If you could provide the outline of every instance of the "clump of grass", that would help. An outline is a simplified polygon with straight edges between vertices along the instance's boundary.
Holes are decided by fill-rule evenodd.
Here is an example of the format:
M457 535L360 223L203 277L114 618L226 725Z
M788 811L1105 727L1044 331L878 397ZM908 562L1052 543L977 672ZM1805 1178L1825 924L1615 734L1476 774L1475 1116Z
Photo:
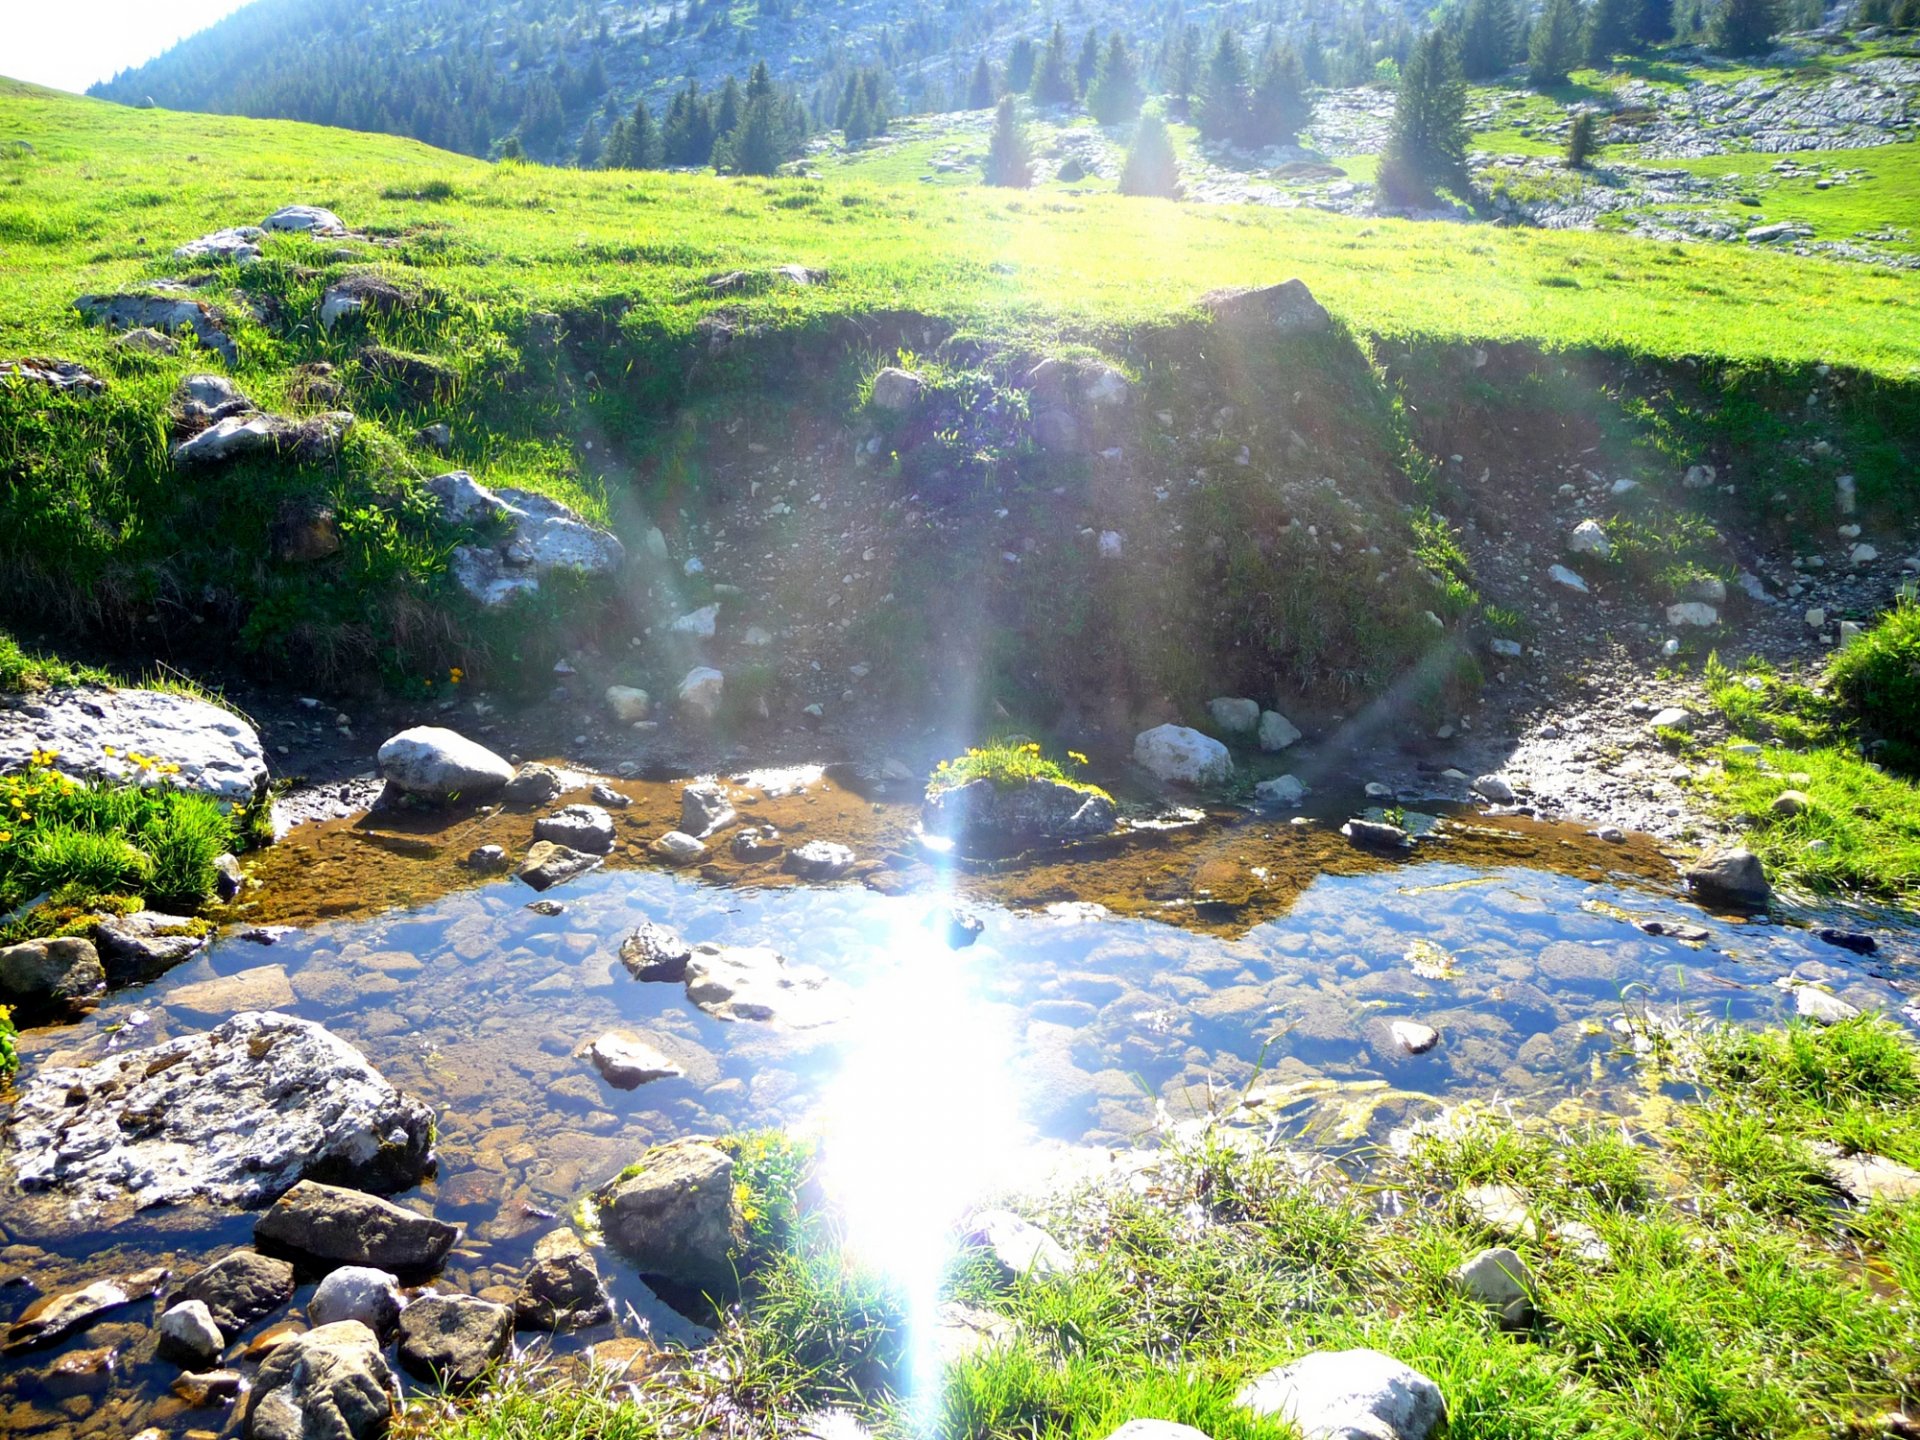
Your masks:
M5 1080L17 1072L18 1060L16 1040L17 1032L10 1007L0 1005L0 1080Z
M926 790L930 797L984 779L998 787L1010 789L1036 781L1056 782L1098 794L1098 788L1071 775L1063 764L1045 755L1037 741L1007 740L969 749L961 756L942 761L935 769ZM1084 754L1068 751L1067 763L1081 769L1089 762Z
M1829 687L1857 724L1872 735L1898 745L1903 755L1920 761L1920 603L1905 598L1877 622L1838 651L1830 661L1826 677Z
M774 1127L724 1136L717 1144L734 1160L735 1196L747 1234L745 1251L737 1258L737 1268L744 1277L791 1247L801 1223L801 1194L812 1172L814 1146Z
M112 683L112 677L106 672L93 667L72 664L55 656L29 653L6 631L0 629L0 693L17 694L35 692L58 686Z

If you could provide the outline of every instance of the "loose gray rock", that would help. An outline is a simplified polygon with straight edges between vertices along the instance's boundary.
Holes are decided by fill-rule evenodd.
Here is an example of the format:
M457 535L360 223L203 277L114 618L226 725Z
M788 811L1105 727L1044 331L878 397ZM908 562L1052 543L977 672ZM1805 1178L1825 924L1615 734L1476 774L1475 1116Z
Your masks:
M223 229L183 244L173 251L174 258L184 262L207 261L218 263L244 264L260 259L262 252L258 242L266 233L261 227L243 226Z
M290 1303L295 1291L294 1267L286 1261L250 1250L235 1250L195 1274L177 1288L170 1299L176 1304L191 1301L202 1302L224 1334L235 1335L259 1319Z
M246 1012L204 1033L190 1034L82 1067L51 1066L36 1071L20 1092L0 1148L0 1167L20 1190L60 1201L73 1218L114 1216L198 1197L241 1208L264 1205L306 1175L317 1174L373 1188L395 1189L413 1185L431 1162L432 1117L427 1107L391 1087L353 1047L313 1022L277 1013Z
M1302 733L1288 718L1276 711L1267 710L1260 714L1257 731L1257 742L1262 752L1277 753L1289 748L1302 738Z
M738 817L725 786L717 780L689 782L681 791L680 831L696 839L703 840L735 823Z
M141 911L125 916L111 916L101 921L94 929L94 947L110 980L122 984L154 978L200 951L207 944L206 927L190 918L149 911Z
M107 986L105 973L93 944L84 938L67 937L29 941L0 948L0 1002L19 1008L31 1016L36 1010L71 1015L94 1007Z
M401 1315L398 1354L402 1365L412 1374L436 1381L446 1390L465 1391L479 1384L511 1348L515 1311L506 1304L462 1294L431 1294L416 1299Z
M421 725L398 733L381 745L376 758L382 778L402 791L431 801L445 802L454 798L477 799L496 794L514 777L514 769L503 757L447 728Z
M1794 986L1793 991L1796 1014L1819 1025L1830 1026L1857 1017L1861 1012L1856 1006L1812 985Z
M457 584L484 608L500 608L520 596L536 592L549 573L568 572L591 576L609 576L625 563L625 547L612 533L589 524L568 507L536 493L518 489L490 490L462 470L436 477L427 484L449 522L480 526L489 543L460 545L453 553L452 571Z
M334 1270L322 1279L306 1306L308 1322L315 1327L351 1320L363 1324L384 1342L393 1335L404 1305L397 1277L385 1270L359 1265L348 1265Z
M1388 823L1356 818L1345 823L1340 831L1354 845L1363 849L1385 852L1393 852L1407 849L1411 843L1408 833L1401 827Z
M202 1369L214 1363L225 1348L225 1339L204 1301L187 1300L175 1303L162 1314L156 1326L156 1353L162 1358L192 1370Z
M1066 1276L1076 1268L1072 1255L1046 1232L1011 1211L994 1209L977 1213L970 1219L961 1241L964 1247L984 1253L991 1261L1001 1284L1011 1284L1020 1279L1040 1279Z
M303 1180L279 1198L255 1224L255 1240L319 1261L406 1273L435 1270L460 1235L460 1227L408 1210L371 1194Z
M1264 288L1218 290L1203 296L1200 305L1214 316L1216 323L1273 329L1284 335L1307 335L1324 333L1332 327L1332 318L1301 280L1292 279Z
M676 692L678 702L682 710L702 720L712 721L718 713L724 698L725 677L722 672L711 667L699 666L690 670L680 683Z
M1054 780L1036 779L1005 787L983 777L952 788L930 790L922 805L922 823L930 833L950 836L962 842L1000 846L1082 840L1110 833L1119 823L1112 799L1099 791Z
M1394 1358L1372 1349L1315 1352L1257 1377L1239 1392L1236 1403L1260 1415L1280 1418L1295 1426L1303 1440L1429 1440L1446 1420L1446 1406L1441 1391L1431 1379Z
M51 359L23 359L19 360L0 360L0 382L22 381L40 384L60 393L98 394L106 388L103 381L75 362Z
M831 880L840 878L855 864L856 854L847 846L825 841L812 841L788 850L782 865L782 869L803 879L814 880Z
M34 749L55 751L52 768L75 779L175 786L232 804L245 804L266 788L267 770L263 748L255 727L227 709L189 696L155 690L76 687L0 699L0 771L25 768ZM128 757L134 754L150 757L164 766L179 765L178 772L140 765Z
M589 1043L583 1053L603 1079L616 1089L631 1090L653 1081L684 1076L684 1070L659 1050L636 1037L619 1032L607 1032Z
M604 1323L612 1318L612 1310L593 1256L572 1229L561 1229L549 1233L536 1243L531 1264L521 1283L514 1302L515 1319L521 1328L567 1331Z
M1513 1330L1523 1329L1532 1323L1535 1313L1533 1276L1525 1263L1512 1249L1501 1247L1483 1250L1451 1272L1451 1280L1462 1292L1498 1313L1501 1328Z
M266 414L230 415L174 446L170 457L177 468L222 464L246 455L276 454L302 461L325 461L337 456L346 435L356 423L355 415L343 410L299 418Z
M1226 746L1219 741L1190 728L1172 724L1164 724L1136 735L1133 750L1134 761L1162 781L1198 786L1222 783L1231 778L1234 766Z
M1288 774L1259 782L1254 788L1254 796L1257 803L1283 808L1296 808L1303 802L1308 788L1295 776Z
M734 1191L734 1162L723 1150L701 1139L684 1139L653 1147L643 1156L634 1175L616 1182L598 1196L601 1221L610 1244L631 1259L644 1274L657 1275L718 1294L731 1294L737 1289L736 1258L744 1246L745 1227Z
M684 980L692 949L675 931L649 920L642 923L621 947L620 959L636 980L680 983Z
M515 875L537 892L542 892L592 870L603 863L604 856L581 851L547 840L539 840L532 845Z
M242 1419L245 1440L380 1440L388 1431L398 1400L398 1386L374 1333L359 1322L345 1321L291 1336L269 1352L246 1399Z
M875 376L871 388L871 403L877 409L891 413L903 413L917 404L925 388L925 381L918 375L897 367L886 367Z
M536 837L574 850L596 855L611 854L615 844L615 831L611 814L597 805L573 804L535 822L534 832Z
M238 364L238 348L214 311L204 303L179 293L163 294L117 294L81 296L74 304L84 320L118 330L149 329L169 334L192 334L201 345L219 355L229 365Z
M539 762L530 762L520 766L500 792L501 799L509 804L535 806L549 804L568 789L565 777L552 766Z
M632 724L647 720L651 709L651 698L648 692L637 687L614 685L607 687L603 696L609 712L618 723Z
M1211 1440L1206 1434L1193 1427L1169 1421L1153 1419L1135 1419L1127 1422L1112 1432L1107 1440Z
M670 864L681 866L693 864L705 856L708 848L704 843L681 831L670 831L653 841L649 847L650 852Z
M280 208L265 218L261 223L263 230L293 233L302 233L318 237L338 237L348 233L344 223L330 210L305 204L294 204Z
M1477 777L1472 783L1472 787L1475 792L1493 804L1508 805L1515 803L1516 795L1512 786L1503 776L1496 774L1486 774Z
M1706 857L1685 871L1685 878L1691 891L1706 904L1719 904L1742 910L1765 909L1771 899L1771 887L1759 858L1742 847L1718 852Z
M1251 699L1231 697L1218 697L1208 701L1209 716L1215 728L1226 734L1237 736L1250 736L1255 734L1260 724L1261 708L1257 702Z

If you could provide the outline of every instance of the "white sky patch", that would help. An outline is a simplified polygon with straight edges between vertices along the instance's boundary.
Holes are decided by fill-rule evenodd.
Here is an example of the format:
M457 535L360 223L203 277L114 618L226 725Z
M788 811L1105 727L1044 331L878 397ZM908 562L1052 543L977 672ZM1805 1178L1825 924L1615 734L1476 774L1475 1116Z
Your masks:
M206 27L243 6L248 0L72 0L50 5L27 0L0 0L0 75L76 93L159 54L179 40Z

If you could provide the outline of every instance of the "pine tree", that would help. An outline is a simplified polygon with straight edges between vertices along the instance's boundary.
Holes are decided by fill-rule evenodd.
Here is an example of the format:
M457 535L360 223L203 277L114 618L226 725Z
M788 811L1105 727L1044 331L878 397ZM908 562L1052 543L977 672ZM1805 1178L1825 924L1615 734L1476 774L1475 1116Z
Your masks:
M1713 48L1723 54L1741 56L1761 54L1768 50L1779 27L1775 0L1723 0L1709 24L1709 37Z
M603 142L599 157L600 167L604 169L621 169L638 168L630 164L627 158L631 150L631 137L629 124L623 117L611 127Z
M1149 112L1141 115L1123 165L1118 187L1121 194L1136 196L1154 196L1177 199L1181 192L1177 160L1169 132L1162 118L1157 113Z
M1032 183L1033 167L1025 129L1018 115L1014 95L1008 94L999 102L984 168L985 180L989 185L1027 189Z
M1673 38L1675 28L1673 0L1642 0L1634 21L1634 38L1644 46L1663 44Z
M1564 85L1571 70L1579 59L1583 17L1577 0L1548 0L1534 25L1529 45L1529 84L1538 89L1549 89Z
M989 108L995 103L995 89L992 68L984 55L978 60L969 83L967 98L967 109L974 110Z
M1122 34L1116 30L1111 37L1086 94L1087 108L1098 122L1107 126L1124 123L1137 115L1144 100L1144 92L1133 56Z
M775 174L784 158L775 100L769 86L767 91L748 101L742 120L731 141L729 157L732 171L737 174L766 176Z
M740 87L734 77L728 76L714 111L713 132L716 139L730 136L740 123L744 102Z
M1614 55L1634 44L1634 24L1640 8L1640 0L1595 0L1589 13L1585 36L1585 59L1590 66L1608 68Z
M1023 36L1015 40L1009 52L1005 77L1007 91L1017 94L1024 93L1030 88L1038 58L1037 48L1031 38Z
M1307 98L1305 73L1297 54L1289 47L1268 50L1262 61L1259 80L1253 90L1249 107L1248 136L1255 145L1292 144L1311 118L1311 106Z
M595 167L604 147L604 140L597 120L590 117L582 131L576 146L573 162L574 167L583 169Z
M660 162L660 143L655 124L643 97L637 102L631 115L619 122L624 129L624 139L619 162L620 168L643 169L655 168Z
M1095 31L1090 27L1084 38L1075 66L1076 88L1081 95L1085 95L1097 72L1102 56L1102 51Z
M767 65L764 59L756 62L750 74L745 94L748 105L762 99L773 100L775 93L774 83Z
M1568 167L1576 170L1588 168L1590 157L1599 149L1597 115L1592 110L1582 110L1575 114L1570 125L1565 155L1565 160Z
M1219 142L1238 142L1246 136L1248 128L1250 93L1245 56L1233 32L1223 29L1201 80L1194 108L1195 122L1204 138Z
M1200 83L1199 37L1192 27L1183 24L1173 51L1164 89L1174 113L1185 116L1191 111L1194 94Z
M1516 22L1512 0L1469 0L1462 17L1459 46L1463 72L1471 79L1482 80L1491 78L1506 70L1514 59Z
M842 127L846 146L850 149L860 148L870 140L874 132L873 117L864 92L855 88L847 117Z
M1398 204L1412 204L1429 197L1440 184L1462 192L1469 186L1466 165L1466 86L1451 39L1437 28L1416 42L1402 70L1390 136L1379 166L1379 183L1389 199Z
M1077 97L1064 27L1057 21L1033 72L1029 88L1030 97L1036 105L1060 105L1073 103Z

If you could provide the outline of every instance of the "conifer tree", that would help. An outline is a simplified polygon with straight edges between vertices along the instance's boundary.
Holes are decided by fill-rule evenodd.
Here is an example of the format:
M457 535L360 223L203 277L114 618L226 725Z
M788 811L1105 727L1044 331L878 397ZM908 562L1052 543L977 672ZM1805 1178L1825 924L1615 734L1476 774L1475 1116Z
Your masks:
M1548 0L1534 25L1529 45L1529 84L1538 89L1551 89L1565 84L1580 55L1583 19L1577 0Z
M729 143L730 168L737 174L766 176L776 174L783 157L783 147L775 100L769 87L767 91L748 101L740 123Z
M1429 197L1440 184L1462 192L1469 186L1466 165L1466 86L1450 36L1435 28L1416 42L1401 72L1391 133L1379 167L1379 184L1394 203L1411 204Z
M1468 0L1461 22L1459 45L1463 72L1469 79L1484 80L1500 74L1512 63L1515 53L1516 22L1512 0Z
M1640 0L1594 0L1589 13L1585 35L1584 55L1587 63L1593 67L1607 68L1616 54L1631 47L1635 41L1634 26L1640 7Z
M1643 47L1666 43L1674 37L1674 0L1641 0L1634 21L1634 37Z
M1029 88L1030 97L1036 105L1054 105L1071 104L1077 97L1064 27L1057 21L1035 67Z
M1025 93L1031 86L1038 59L1038 50L1030 37L1022 36L1015 40L1009 52L1005 78L1006 88L1009 92L1017 94Z
M716 139L730 136L740 123L743 105L742 93L737 81L730 75L726 81L714 111L712 128Z
M1098 69L1103 54L1095 31L1090 27L1083 40L1075 66L1075 81L1078 94L1085 95Z
M1249 107L1248 132L1251 142L1258 145L1292 144L1311 118L1304 69L1297 54L1289 47L1268 50L1261 63L1260 77L1253 90Z
M1033 175L1032 161L1024 126L1019 117L1014 96L1010 94L1000 100L985 162L985 181L990 185L1023 189L1031 186Z
M1124 123L1137 115L1144 100L1144 92L1133 56L1122 34L1117 31L1112 34L1087 92L1087 109L1100 124L1109 125Z
M1722 54L1740 56L1760 55L1768 50L1779 27L1779 19L1775 0L1722 0L1709 23L1709 38L1714 49Z
M1202 135L1210 141L1237 142L1245 137L1248 127L1250 90L1245 57L1232 30L1222 30L1200 82L1194 104L1194 119Z
M1598 148L1598 123L1596 114L1590 110L1582 110L1575 114L1570 125L1565 157L1567 167L1578 170L1588 168L1591 157Z
M1199 35L1192 27L1183 23L1173 50L1164 88L1170 104L1176 114L1187 115L1192 111L1195 92L1200 83Z
M989 108L994 104L995 92L993 73L989 62L983 54L978 60L969 83L967 98L967 109L974 110Z
M1157 113L1147 112L1140 117L1124 163L1118 187L1121 194L1136 196L1154 196L1177 199L1181 192L1177 160L1170 135L1163 120Z

